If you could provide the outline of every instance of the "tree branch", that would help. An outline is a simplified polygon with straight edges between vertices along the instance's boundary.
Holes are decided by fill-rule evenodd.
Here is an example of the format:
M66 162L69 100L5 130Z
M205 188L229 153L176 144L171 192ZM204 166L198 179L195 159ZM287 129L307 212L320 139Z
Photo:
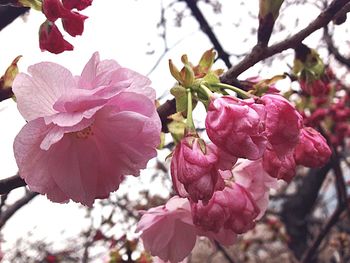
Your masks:
M291 238L291 242L288 244L290 248L294 253L297 258L301 258L307 244L308 218L314 206L318 196L318 194L323 182L331 168L331 164L330 162L320 169L310 169L307 175L301 179L302 181L299 185L296 193L286 198L286 201L283 206L281 214L284 223L288 234Z
M323 37L327 45L328 50L330 54L332 54L335 58L337 60L349 69L350 69L350 58L348 58L344 57L334 45L333 41L328 29L328 26L325 26L324 29L323 33Z
M294 48L300 44L304 39L317 30L327 25L332 19L336 14L344 8L348 8L350 5L349 0L334 0L324 11L320 13L318 17L306 27L294 35L278 43L271 46L265 48L260 45L256 45L248 55L239 63L235 66L231 68L222 76L222 80L226 83L230 83L230 79L234 79L242 73L259 62L265 59L281 52L290 48Z
M0 230L4 226L8 219L10 219L19 209L25 205L30 201L36 196L38 195L38 193L32 192L27 192L26 195L17 201L12 205L7 208L2 214L1 212L0 221Z
M0 89L0 102L2 101L10 98L14 95L11 88L6 88L4 89Z
M30 8L22 7L3 6L0 6L0 31L15 20L15 19L29 11Z
M26 185L25 181L18 175L17 175L4 179L0 180L0 195L6 194L10 192L12 190Z
M229 56L224 50L222 46L213 31L211 27L197 5L197 1L195 0L183 0L187 5L190 9L193 15L198 22L202 31L206 34L214 46L215 49L218 53L219 58L223 60L225 64L228 68L232 67L232 64L230 63Z

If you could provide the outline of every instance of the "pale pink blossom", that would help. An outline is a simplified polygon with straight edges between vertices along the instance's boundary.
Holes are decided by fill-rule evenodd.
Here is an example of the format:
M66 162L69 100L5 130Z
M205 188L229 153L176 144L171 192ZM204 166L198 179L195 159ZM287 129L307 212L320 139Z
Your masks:
M255 226L255 220L259 213L259 209L250 193L242 186L236 183L231 183L222 190L215 192L213 196L207 204L201 202L195 203L191 203L191 206L194 224L204 231L209 231L218 233L220 230L225 229L230 230L237 234L243 233L251 229Z
M246 100L241 100L234 97L227 96L223 96L212 101L209 106L205 124L207 133L212 142L222 149L235 156L244 158L253 159L261 158L265 150L267 142L265 131L265 121L266 113L263 105L254 103L254 100L250 99Z
M294 155L297 164L303 165L309 167L320 167L326 164L331 155L331 151L328 145L326 140L319 132L314 129L310 127L306 127L301 130L299 144L296 146Z
M157 256L166 262L168 261L172 263L179 262L188 256L192 250L196 242L197 230L193 224L190 209L190 205L187 199L176 196L167 201L166 205L153 208L144 213L139 222L137 228L138 232L142 231L141 237L145 249L150 252L153 256Z
M154 105L155 93L150 86L150 81L145 77L131 70L122 67L112 60L106 60L100 61L98 53L95 53L85 67L81 75L74 77L69 70L55 63L44 62L29 67L28 71L30 75L19 73L13 83L13 90L16 96L19 111L28 122L16 137L14 144L14 151L20 175L26 182L31 190L44 194L51 200L57 202L66 202L70 199L91 206L96 198L107 198L109 193L118 189L120 183L126 175L139 175L140 169L145 168L149 159L156 156L156 147L159 143L160 128L161 124Z
M293 151L288 153L284 155L278 155L275 151L266 149L262 162L264 170L271 176L278 179L281 179L287 182L290 182L293 178L295 176L296 168L295 157L294 159Z
M189 200L178 196L174 196L164 205L149 209L150 210L144 212L138 224L136 232L141 232L141 237L145 249L153 255L158 257L165 262L169 262L173 263L183 261L189 255L195 245L197 236L203 236L208 237L212 242L216 241L223 245L231 245L235 242L237 234L230 229L224 227L215 231L207 230L197 226L193 223L190 204Z
M267 114L266 119L266 130L268 139L270 144L269 148L274 150L278 156L281 156L293 152L295 147L299 140L299 134L302 127L302 117L297 111L291 103L283 97L279 95L273 94L267 94L263 96L262 95L261 100L265 106Z
M277 180L269 175L263 168L262 164L262 160L251 161L244 159L240 159L234 167L232 171L233 175L234 181L245 188L252 196L256 204L260 211L260 213L257 218L257 219L261 218L264 214L267 208L269 200L269 189L277 187Z

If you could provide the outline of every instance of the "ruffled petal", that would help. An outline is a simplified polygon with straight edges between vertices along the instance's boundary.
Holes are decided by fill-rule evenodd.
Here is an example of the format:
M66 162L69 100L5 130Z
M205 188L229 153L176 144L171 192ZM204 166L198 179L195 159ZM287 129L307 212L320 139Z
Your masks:
M13 83L13 91L17 99L18 108L24 118L28 121L41 117L51 115L57 112L53 108L54 104L61 95L66 93L70 89L74 88L76 84L70 71L63 67L57 64L48 62L43 62L29 67L28 71L32 76L22 73L18 74Z

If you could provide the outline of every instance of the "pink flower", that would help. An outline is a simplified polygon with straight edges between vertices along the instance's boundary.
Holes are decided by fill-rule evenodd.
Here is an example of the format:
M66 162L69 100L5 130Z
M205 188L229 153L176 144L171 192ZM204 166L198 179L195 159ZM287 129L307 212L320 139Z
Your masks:
M51 200L57 202L66 202L70 199L91 206L96 198L107 198L109 193L118 189L120 183L126 175L138 175L141 169L145 168L148 160L156 155L155 147L159 144L159 137L161 124L154 105L155 91L149 86L150 82L147 78L131 70L122 67L112 60L99 61L99 54L95 53L85 67L81 75L75 77L65 68L54 63L44 62L29 67L28 71L31 75L19 73L13 83L13 90L16 96L19 111L28 122L16 137L14 144L14 151L20 175L26 182L31 190L44 194Z
M152 208L145 213L144 214L139 221L136 232L142 231L141 238L143 241L144 246L146 250L150 251L153 256L157 256L165 261L178 262L182 260L190 254L196 242L197 230L192 221L190 210L190 206L188 200L175 196L168 201L166 205Z
M264 214L267 208L269 199L269 192L270 188L277 188L277 179L273 178L266 173L263 168L261 160L253 161L242 159L234 166L232 173L233 173L234 181L238 184L244 187L251 195L256 204L260 211L260 213L257 219L261 218Z
M75 8L80 11L86 8L92 4L92 0L62 0L64 6L68 9L70 9L70 10Z
M326 140L319 132L314 129L310 127L306 127L301 130L299 143L296 148L294 153L295 159L297 164L303 165L309 167L320 167L326 164L331 155L331 150L327 144Z
M175 190L182 197L188 197L195 202L199 200L207 201L211 198L213 194L219 179L220 179L216 166L218 162L218 155L216 149L206 145L204 141L198 138L191 136L185 136L176 147L172 157L171 168L171 175Z
M73 50L73 46L68 42L64 39L61 33L55 24L48 21L46 21L40 26L39 37L39 42L40 48L42 51L46 50L52 53L57 54L61 53L67 50Z
M265 127L264 123L266 114L263 105L255 104L253 100L242 100L228 96L224 96L216 99L210 103L206 119L206 130L209 137L218 147L237 157L252 159L256 159L261 158L265 150L267 142L267 139L264 131Z
M265 107L267 113L266 120L266 128L267 136L272 148L278 156L284 155L293 151L299 140L299 134L302 127L302 117L290 103L290 102L281 96L273 94L268 94L261 97L261 99Z
M263 157L263 162L262 162L264 170L271 176L278 179L282 179L287 182L290 182L295 175L296 164L294 159L293 152L288 153L284 155L278 155L275 151L267 149Z
M84 30L84 21L89 17L79 14L81 13L75 12L71 12L70 14L64 17L62 17L62 23L64 30L72 36L74 37L78 35L82 35L82 34Z
M191 204L193 219L194 224L199 227L204 231L218 232L223 229L231 230L235 233L240 234L252 229L255 225L255 218L259 215L259 210L252 197L245 188L236 183L232 183L224 188L222 191L216 191L207 205L201 202Z

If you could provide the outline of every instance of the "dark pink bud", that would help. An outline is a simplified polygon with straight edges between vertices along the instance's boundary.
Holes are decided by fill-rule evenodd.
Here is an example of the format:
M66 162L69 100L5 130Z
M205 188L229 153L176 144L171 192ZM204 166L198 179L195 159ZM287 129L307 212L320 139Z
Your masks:
M76 8L78 10L82 10L86 8L92 4L92 0L62 0L63 4L66 8L72 10L70 9Z
M312 96L318 97L323 96L328 94L330 90L329 86L325 82L320 79L315 80L311 81L300 80L300 86L303 91L308 94Z
M295 159L297 164L303 165L309 167L319 167L323 166L327 162L331 155L331 151L327 143L325 138L318 132L314 129L310 127L306 127L301 130L299 143L295 149Z
M74 47L68 42L64 39L61 33L55 24L48 21L46 21L40 26L39 35L39 42L40 48L42 51L46 50L52 53L58 54L63 52L67 50L73 50Z
M267 137L270 144L272 148L278 156L284 155L293 151L299 140L299 134L302 127L303 120L301 116L290 102L283 97L278 95L269 94L262 96L261 100L265 106L267 114L266 121L266 127Z
M72 36L74 37L78 35L82 35L82 34L84 30L84 21L89 17L80 14L77 12L72 11L70 14L62 18L62 23L64 30Z
M246 158L253 160L261 158L265 150L267 142L265 131L265 124L264 124L266 113L263 105L254 103L253 99L243 100L228 96L223 96L212 101L209 107L206 119L206 130L209 137L218 147L237 157Z
M62 4L60 0L44 0L42 6L42 10L46 17L49 21L54 22L59 18L66 16L70 11L65 8Z
M206 205L201 202L191 204L193 223L205 231L219 232L223 228L231 230L235 233L240 234L245 232L253 228L255 224L254 220L258 216L259 210L254 201L251 195L247 192L245 188L233 182L231 185L227 186L221 191L216 191L210 201Z
M204 142L204 141L198 138L189 136L184 138L176 147L172 158L171 167L171 173L172 179L176 192L182 197L188 197L195 202L199 200L207 201L212 197L217 185L220 178L216 167L218 162L218 156L216 151L212 147L208 147Z
M287 182L290 182L295 175L295 171L296 165L295 160L293 154L293 152L288 153L284 155L280 155L276 154L276 152L272 150L266 150L263 157L263 167L266 172L271 176L278 179L281 179Z

